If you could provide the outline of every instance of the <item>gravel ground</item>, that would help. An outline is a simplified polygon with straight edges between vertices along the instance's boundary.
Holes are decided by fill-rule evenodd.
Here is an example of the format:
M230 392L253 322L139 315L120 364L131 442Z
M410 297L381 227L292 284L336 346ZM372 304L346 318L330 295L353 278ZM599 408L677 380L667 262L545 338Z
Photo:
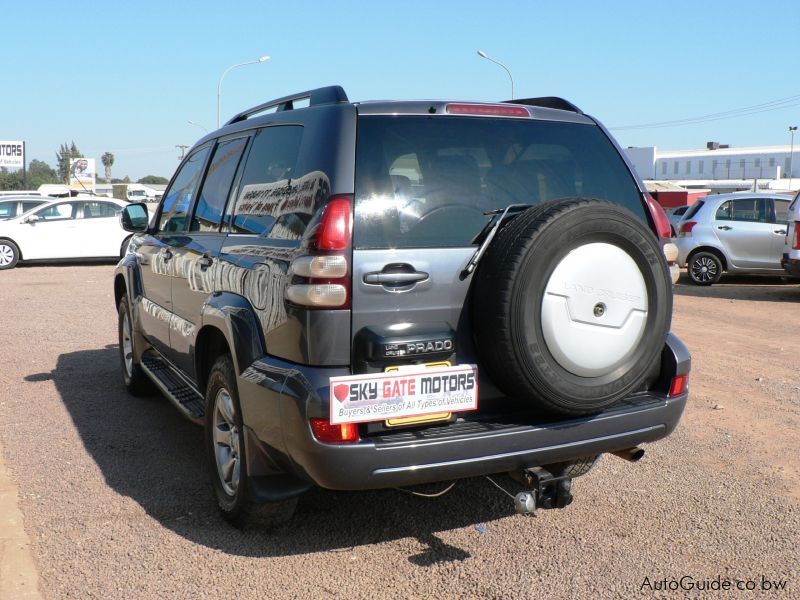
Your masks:
M42 590L47 598L260 598L463 597L535 598L683 597L687 592L656 591L664 579L723 580L785 580L788 587L767 597L799 597L800 468L797 445L800 416L800 367L793 351L800 333L800 286L752 279L702 289L678 284L673 328L694 354L690 402L681 425L669 439L648 446L646 459L634 465L606 456L591 474L574 482L576 502L565 510L541 512L535 519L515 516L510 500L483 479L462 481L451 494L429 501L396 492L343 493L317 492L303 498L292 524L275 534L233 530L217 517L201 461L202 431L184 420L163 398L137 399L125 394L119 378L110 265L95 266L27 267L0 273L0 435L8 468L19 487L20 505L40 572Z

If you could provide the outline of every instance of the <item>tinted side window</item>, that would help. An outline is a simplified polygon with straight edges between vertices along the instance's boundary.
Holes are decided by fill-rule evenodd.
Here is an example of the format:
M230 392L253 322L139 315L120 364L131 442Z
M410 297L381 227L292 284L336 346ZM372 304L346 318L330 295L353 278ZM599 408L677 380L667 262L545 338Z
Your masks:
M185 230L187 213L189 209L202 172L206 157L209 151L209 147L205 147L196 152L184 163L172 184L166 193L164 198L158 227L158 231L172 232Z
M246 143L247 138L238 138L220 143L216 149L201 190L191 223L191 231L217 231L221 222L223 213L234 177Z
M16 211L17 201L10 202L0 203L0 219L9 218L16 216Z
M716 215L716 220L725 220L749 222L767 222L766 199L760 198L744 198L727 201L718 208Z
M303 130L302 126L278 126L261 129L256 135L247 159L234 209L232 232L237 233L264 234L270 229L281 214L282 201L292 190L292 178L296 177L295 168L302 138Z
M83 218L103 218L114 217L121 211L121 207L111 203L105 202L84 202L83 211Z
M26 212L42 204L44 202L38 201L23 201L22 206L22 212Z
M772 201L774 202L775 222L778 223L788 223L789 218L788 215L789 205L789 201L785 200L780 200L776 199Z

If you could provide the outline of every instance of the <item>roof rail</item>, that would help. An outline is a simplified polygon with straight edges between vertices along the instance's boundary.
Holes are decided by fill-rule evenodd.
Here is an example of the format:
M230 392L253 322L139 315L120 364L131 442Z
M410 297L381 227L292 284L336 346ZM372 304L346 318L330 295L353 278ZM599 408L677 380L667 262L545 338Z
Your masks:
M341 103L349 101L345 92L341 86L335 85L320 88L290 95L267 102L248 109L237 114L225 123L228 125L245 120L254 115L276 107L278 111L293 110L293 103L298 100L309 99L309 106L315 106L319 105Z
M580 114L585 114L577 106L562 98L561 97L542 97L523 99L518 99L503 101L506 103L511 103L563 110L574 112Z

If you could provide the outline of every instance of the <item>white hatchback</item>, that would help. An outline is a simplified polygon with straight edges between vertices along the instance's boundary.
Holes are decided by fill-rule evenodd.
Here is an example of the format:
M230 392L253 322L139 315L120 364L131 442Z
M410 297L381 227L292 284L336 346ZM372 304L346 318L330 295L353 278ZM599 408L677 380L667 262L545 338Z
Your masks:
M19 261L100 258L120 257L123 253L130 234L124 231L119 222L119 212L129 203L115 199L90 197L56 199L11 219L0 221L0 270L13 268Z

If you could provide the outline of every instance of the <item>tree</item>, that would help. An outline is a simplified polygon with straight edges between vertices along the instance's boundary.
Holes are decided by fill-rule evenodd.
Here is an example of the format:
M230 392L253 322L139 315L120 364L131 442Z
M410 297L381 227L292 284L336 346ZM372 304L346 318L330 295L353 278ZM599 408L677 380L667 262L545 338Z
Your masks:
M101 157L102 163L105 169L105 177L106 183L110 183L112 178L112 165L113 167L115 156L110 152L105 152Z
M143 177L137 181L137 183L144 184L168 184L170 180L160 176L148 175Z
M33 190L37 189L44 184L56 184L60 182L58 173L50 165L43 161L32 159L28 166L27 179L27 188Z
M127 175L123 178L122 182L125 183L131 183L131 179Z
M70 159L83 158L83 155L78 148L73 140L70 147L65 143L60 146L59 150L56 154L57 160L57 170L60 180L64 183L69 184L70 170Z
M3 166L0 170L0 190L19 190L23 189L22 170L11 172Z

